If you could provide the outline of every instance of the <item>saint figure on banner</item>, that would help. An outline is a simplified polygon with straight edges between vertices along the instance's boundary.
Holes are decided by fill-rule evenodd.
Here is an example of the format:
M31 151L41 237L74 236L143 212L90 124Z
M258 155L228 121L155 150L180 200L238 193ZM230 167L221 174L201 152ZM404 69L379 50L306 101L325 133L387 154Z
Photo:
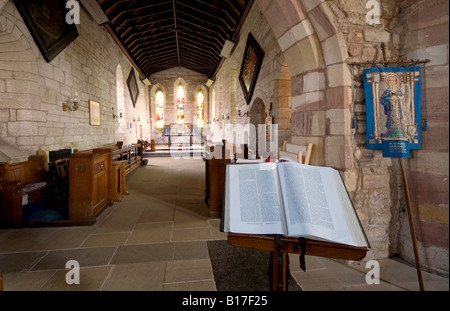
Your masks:
M404 123L402 104L403 99L404 95L401 89L399 84L400 80L396 74L390 74L385 77L385 82L388 86L381 97L380 103L384 108L384 113L386 116L386 133L380 135L381 137L388 138L406 138L406 127Z

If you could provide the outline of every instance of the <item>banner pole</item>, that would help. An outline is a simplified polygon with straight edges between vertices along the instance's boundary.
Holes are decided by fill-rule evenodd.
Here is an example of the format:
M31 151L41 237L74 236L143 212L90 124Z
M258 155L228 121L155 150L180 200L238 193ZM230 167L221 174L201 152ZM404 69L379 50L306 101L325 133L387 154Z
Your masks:
M404 188L405 195L409 222L414 252L416 267L419 283L420 291L424 291L423 279L422 277L420 261L417 244L416 240L416 236L414 222L412 215L412 211L411 206L409 189L405 169L404 162L403 158L399 158L399 160Z

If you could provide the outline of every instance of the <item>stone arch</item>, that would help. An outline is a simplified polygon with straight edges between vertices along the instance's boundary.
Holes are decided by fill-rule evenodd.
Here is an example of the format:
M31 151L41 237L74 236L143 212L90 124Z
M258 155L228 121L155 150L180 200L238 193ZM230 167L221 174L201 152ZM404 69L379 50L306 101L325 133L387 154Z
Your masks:
M214 89L213 88L211 96L211 100L210 111L208 115L209 115L209 122L211 122L215 119L216 109L216 90Z
M281 147L284 141L288 139L291 135L291 118L292 114L291 107L291 84L292 84L288 66L287 65L286 60L282 65L276 73L275 82L274 84L275 88L274 98L271 103L271 107L270 116L272 118L271 123L278 125L278 146Z
M292 80L292 94L291 105L292 115L292 130L291 141L303 144L307 139L319 147L315 150L320 154L315 164L320 165L324 164L345 170L352 168L353 157L352 144L350 137L351 120L349 111L350 101L351 76L346 61L348 57L346 42L343 34L339 32L332 12L325 0L310 1L306 0L286 0L281 3L275 0L257 2L261 11L272 29L275 37L285 58ZM338 121L342 130L328 133L328 124ZM327 149L334 149L339 145L340 154L326 152ZM305 119L313 121L306 127L298 123ZM294 86L300 89L294 91Z
M265 140L266 133L261 133L259 130L259 125L265 124L266 106L263 100L259 97L257 97L252 104L249 115L250 119L250 125L254 127L255 131L250 131L250 146L254 146L255 150L257 156L260 156L260 142ZM263 140L261 135L265 135Z
M193 115L196 115L197 113L197 96L198 92L202 91L204 98L204 113L205 125L208 118L208 108L209 104L208 95L209 94L207 88L203 85L198 85L195 89L193 95L194 100L195 98L194 106Z
M166 89L163 85L159 83L156 83L151 86L149 94L150 110L150 115L152 119L153 121L154 119L154 124L156 127L156 93L161 90L164 95L164 119L166 123L167 121L167 113L169 109L168 108L168 94Z
M120 64L118 64L116 70L116 91L117 97L116 112L119 113L124 113L125 103L125 81L122 68Z
M114 110L114 114L118 116L116 128L117 130L116 136L116 140L121 141L125 141L126 137L127 125L127 121L125 107L125 91L126 83L123 70L119 63L116 68L116 105Z

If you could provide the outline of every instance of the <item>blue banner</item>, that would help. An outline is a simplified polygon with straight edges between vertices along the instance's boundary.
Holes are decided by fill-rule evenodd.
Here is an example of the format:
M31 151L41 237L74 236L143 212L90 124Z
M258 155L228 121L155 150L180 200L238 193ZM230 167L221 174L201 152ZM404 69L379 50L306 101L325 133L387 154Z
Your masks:
M368 149L381 149L384 157L410 158L410 150L417 149L421 149L421 80L420 67L416 67L400 68L371 68L363 71L363 79L365 92L366 110L366 136Z

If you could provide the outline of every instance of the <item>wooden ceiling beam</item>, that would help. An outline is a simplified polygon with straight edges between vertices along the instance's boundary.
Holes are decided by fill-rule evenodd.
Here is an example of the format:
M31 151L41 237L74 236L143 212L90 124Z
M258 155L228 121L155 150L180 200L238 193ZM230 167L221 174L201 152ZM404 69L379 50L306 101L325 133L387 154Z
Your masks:
M182 66L201 73L213 79L223 62L220 52L226 39L235 41L250 8L255 0L196 0L195 3L191 0L97 0L111 22L107 28L126 55L142 76L148 77L149 73L153 73L162 68L169 68L177 66Z
M177 1L173 0L173 9L174 21L174 25L176 41L176 46L178 58L178 65L180 65L180 58L179 41L178 37L177 22L177 15L176 6L176 2Z
M236 13L233 9L233 12L230 11L226 8L220 5L223 3L223 0L218 0L214 1L208 0L198 0L198 3L202 4L215 10L222 12L222 14L224 14L228 15L231 20L233 20L234 24L237 24L239 20L240 16L240 14L236 14ZM233 17L231 14L232 12L234 15ZM214 4L210 3L213 2L214 2Z
M210 13L204 10L201 10L193 6L192 6L182 3L179 4L183 5L190 10L195 12L198 14L197 15L206 20L205 18L206 16L213 20L217 20L221 21L224 26L228 28L228 31L233 31L233 27L232 27L219 15L210 14ZM192 16L193 16L197 19L199 19L199 17L195 17L195 14L188 14ZM212 21L208 22L211 23L215 23ZM187 11L183 11L181 12L185 12Z
M182 22L192 26L191 27L192 28L198 28L200 33L203 30L211 32L211 29L202 26L191 22L187 20L181 20L184 21ZM224 41L222 42L225 42L225 38L223 36L223 32L221 33L217 32L213 32L219 37L221 38L219 39ZM190 27L186 27L189 28L191 28Z
M157 53L152 54L148 53L147 54L143 54L139 60L139 61L144 62L152 61L157 60L161 60L165 58L171 58L175 57L177 61L178 59L178 55L172 50L172 52L167 52L162 51Z
M127 45L132 46L136 44L136 42L142 40L151 42L160 40L161 39L173 37L174 29L170 29L168 30L155 33L154 30L150 30L143 32L139 33L135 33L129 36L124 42Z

